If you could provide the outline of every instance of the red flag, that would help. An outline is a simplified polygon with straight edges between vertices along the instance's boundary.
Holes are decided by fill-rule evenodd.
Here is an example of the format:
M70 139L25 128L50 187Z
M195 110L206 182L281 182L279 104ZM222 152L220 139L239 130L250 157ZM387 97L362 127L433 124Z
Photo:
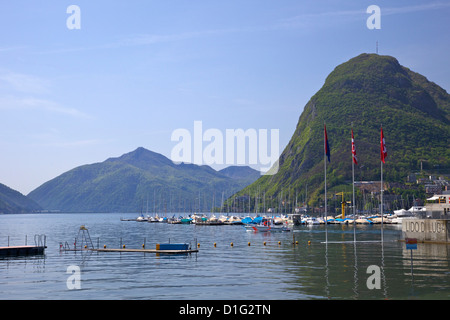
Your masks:
M380 157L382 162L385 163L385 159L387 156L387 152L386 148L384 134L383 135L383 130L381 127L380 149Z
M357 161L356 150L354 140L353 128L351 131L352 150L352 156L354 164L358 165Z

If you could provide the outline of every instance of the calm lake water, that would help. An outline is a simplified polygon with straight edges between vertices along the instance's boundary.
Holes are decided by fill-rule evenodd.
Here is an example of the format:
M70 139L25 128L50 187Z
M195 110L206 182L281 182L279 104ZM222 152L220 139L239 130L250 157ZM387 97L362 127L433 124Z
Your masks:
M400 226L384 226L384 243L371 241L380 240L380 225L356 227L356 245L352 242L354 235L353 226L329 225L325 234L325 226L300 226L287 233L258 233L248 232L241 226L204 226L120 221L120 217L135 218L133 214L29 214L23 215L0 215L0 246L11 245L34 244L34 234L46 234L47 248L44 256L4 258L0 259L0 299L122 299L221 300L354 299L450 299L450 246L442 245L418 244L411 261L411 251L406 249L404 243L396 241L402 237ZM191 255L164 255L132 253L59 252L59 242L73 243L82 224L87 227L94 245L118 248L123 243L129 248L140 248L145 240L146 248L155 248L156 243L177 242L191 242L194 247L196 239L200 245L199 252ZM72 275L66 272L69 266L80 267L80 289L69 290L67 280ZM327 234L328 244L323 243ZM299 245L292 245L293 238Z

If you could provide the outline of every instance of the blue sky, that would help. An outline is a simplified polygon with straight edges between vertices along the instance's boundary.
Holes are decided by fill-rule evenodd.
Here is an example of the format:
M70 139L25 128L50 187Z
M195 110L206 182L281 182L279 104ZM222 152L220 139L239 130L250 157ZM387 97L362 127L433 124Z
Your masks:
M204 0L62 1L30 1L16 0L0 2L0 182L26 194L43 183L79 165L97 162L129 152L141 146L169 157L175 143L170 140L173 131L179 128L193 129L194 120L202 121L204 129L280 129L280 153L291 137L304 106L323 84L327 75L338 65L363 52L373 53L379 41L379 54L395 56L402 65L422 74L448 91L450 87L449 39L450 29L450 1L386 1L216 0ZM369 16L365 11L369 5L378 5L381 10L381 30L369 30L365 24ZM67 9L72 3L80 8L81 30L71 30L66 27Z

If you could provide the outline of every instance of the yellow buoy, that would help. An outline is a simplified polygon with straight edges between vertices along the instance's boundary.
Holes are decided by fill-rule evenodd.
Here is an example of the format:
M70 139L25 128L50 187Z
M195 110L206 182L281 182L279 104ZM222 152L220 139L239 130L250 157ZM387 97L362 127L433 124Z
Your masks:
M200 248L200 243L197 243L197 247Z
M251 245L249 241L248 244L249 247Z
M142 244L142 248L145 248L145 244Z
M106 245L104 245L104 249L106 249Z
M232 248L234 244L233 243L232 241L230 245Z
M264 240L263 245L266 246L266 242Z
M215 243L217 242L214 242L214 246L215 248L217 244Z
M126 245L125 247L125 243L123 246L123 249L125 249Z
M281 241L278 241L278 245L281 245Z
M311 241L308 241L308 245L312 244L311 243Z

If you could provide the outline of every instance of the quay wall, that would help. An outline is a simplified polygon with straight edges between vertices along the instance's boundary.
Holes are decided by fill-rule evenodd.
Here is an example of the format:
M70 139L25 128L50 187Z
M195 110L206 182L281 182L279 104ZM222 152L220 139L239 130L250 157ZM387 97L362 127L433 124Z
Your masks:
M402 230L404 238L415 238L419 241L425 242L429 242L450 243L450 220L438 219L406 219L402 221Z

